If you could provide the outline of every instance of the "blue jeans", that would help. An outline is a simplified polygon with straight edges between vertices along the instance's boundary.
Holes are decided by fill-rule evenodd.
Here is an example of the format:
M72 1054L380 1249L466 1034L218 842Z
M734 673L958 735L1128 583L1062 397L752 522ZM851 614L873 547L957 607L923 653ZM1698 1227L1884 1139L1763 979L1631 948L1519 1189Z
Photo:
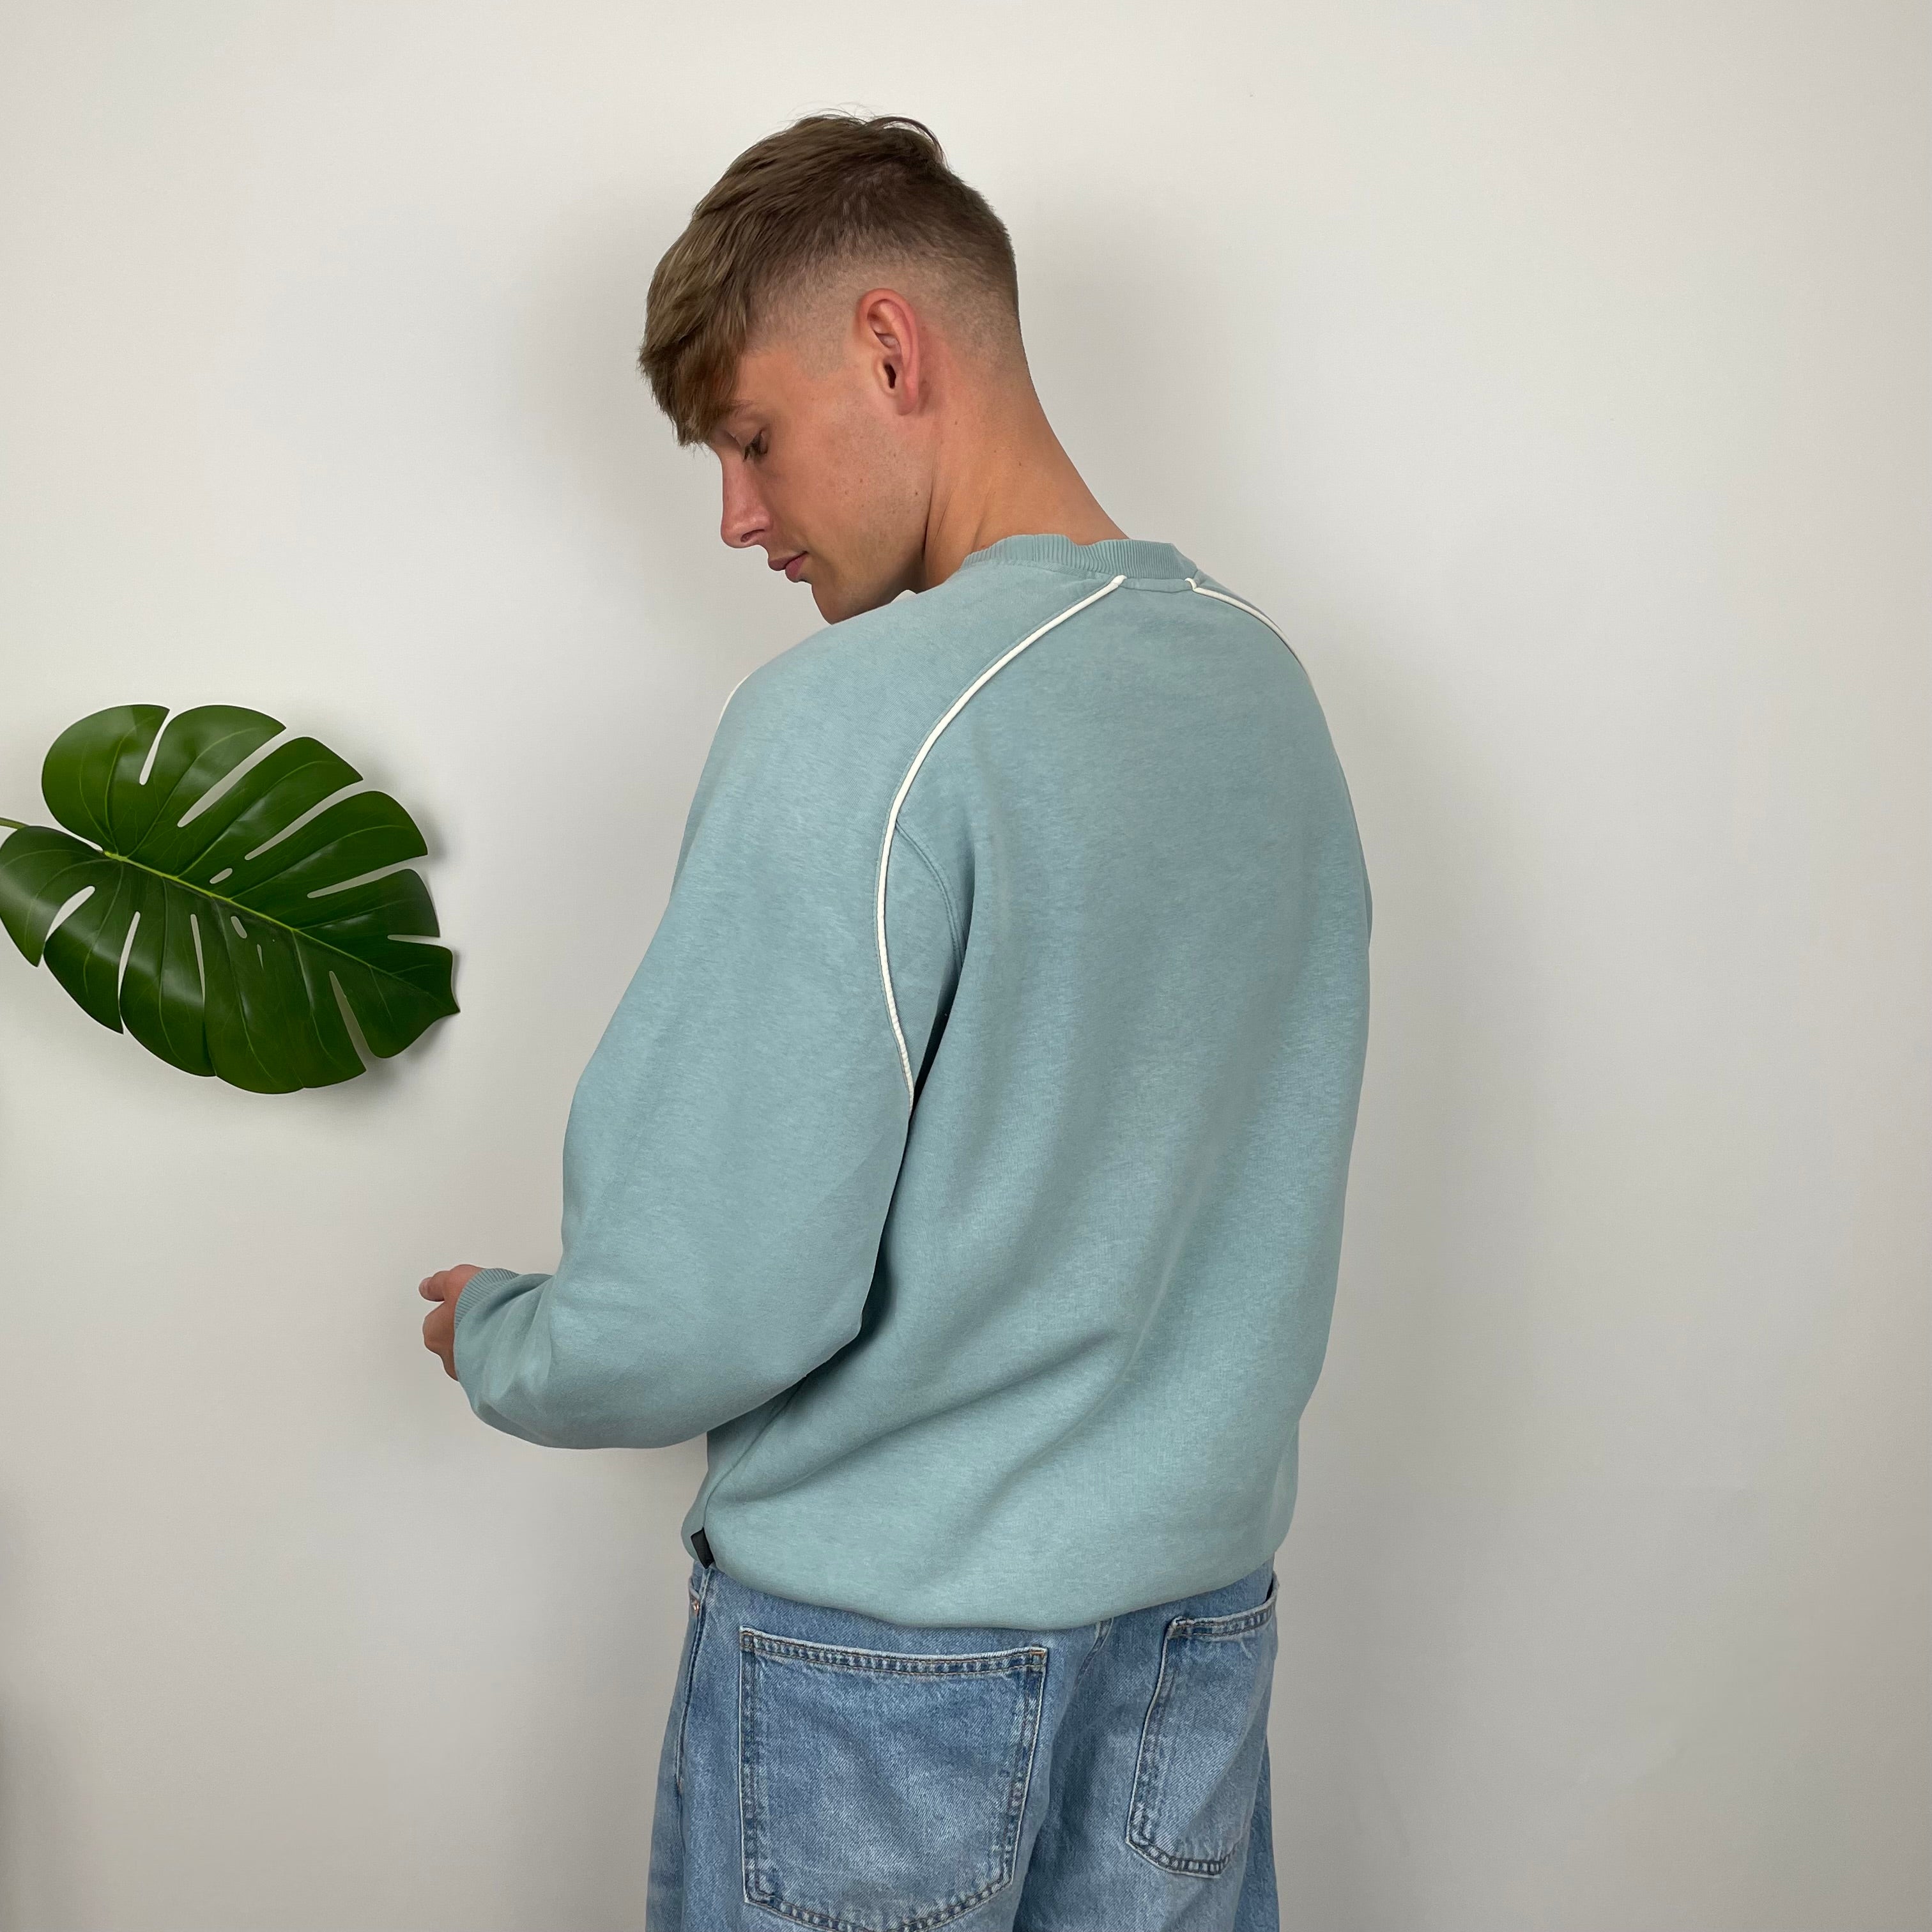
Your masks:
M693 1564L683 1654L660 1759L646 1932L1278 1932L1265 1726L1277 1645L1273 1564L1218 1589L1066 1630L907 1626L764 1594L706 1564Z

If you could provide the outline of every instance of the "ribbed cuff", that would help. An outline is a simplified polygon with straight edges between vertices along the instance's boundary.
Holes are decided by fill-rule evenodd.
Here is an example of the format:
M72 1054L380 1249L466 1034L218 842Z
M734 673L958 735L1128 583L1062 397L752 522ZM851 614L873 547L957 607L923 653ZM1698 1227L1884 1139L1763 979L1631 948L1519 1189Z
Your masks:
M465 1312L472 1313L491 1304L492 1291L522 1278L514 1271L499 1268L482 1268L470 1276L460 1292L454 1306L452 1358L459 1384L469 1393L469 1385L463 1373L463 1343Z
M460 1320L464 1302L481 1283L486 1288L499 1282L517 1279L518 1271L493 1268L479 1269L469 1278L456 1299L454 1312L457 1319Z

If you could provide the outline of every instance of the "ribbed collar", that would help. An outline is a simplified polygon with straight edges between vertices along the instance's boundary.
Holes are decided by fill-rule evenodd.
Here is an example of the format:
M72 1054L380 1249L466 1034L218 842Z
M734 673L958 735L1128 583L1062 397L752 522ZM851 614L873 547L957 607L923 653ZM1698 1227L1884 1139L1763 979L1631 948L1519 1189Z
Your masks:
M958 567L962 570L988 562L1027 565L1077 575L1106 578L1124 573L1130 580L1168 584L1178 587L1198 574L1198 566L1169 543L1121 538L1078 544L1058 533L1012 535L969 554Z

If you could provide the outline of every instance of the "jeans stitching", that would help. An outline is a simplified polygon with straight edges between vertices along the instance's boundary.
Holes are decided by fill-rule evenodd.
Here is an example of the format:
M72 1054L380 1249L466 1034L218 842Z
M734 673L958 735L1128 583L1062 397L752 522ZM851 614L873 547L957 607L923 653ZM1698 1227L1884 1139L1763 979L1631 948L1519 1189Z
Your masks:
M938 1654L887 1652L810 1642L740 1626L740 1826L744 1900L761 1910L827 1932L878 1932L877 1928L778 1900L769 1888L765 1866L766 1846L755 1822L764 1816L765 1796L758 1770L755 1685L757 1660L765 1657L880 1675L1019 1676L1022 1680L1008 1752L1015 1757L1023 1753L1012 1774L994 1852L998 1868L994 1879L969 1894L949 1898L912 1917L893 1921L882 1932L926 1932L980 1905L1011 1883L1016 1876L1017 1842L1035 1762L1048 1653L1045 1646L1026 1646L1000 1652Z
M1158 1804L1165 1768L1160 1721L1172 1693L1174 1672L1170 1666L1174 1640L1185 1619L1172 1618L1164 1630L1156 1684L1144 1719L1126 1834L1130 1847L1161 1864L1166 1862L1150 1852L1152 1814Z
M1248 1610L1210 1616L1177 1618L1170 1624L1169 1629L1210 1640L1247 1634L1274 1616L1276 1601L1276 1580L1272 1574L1262 1603Z
M764 1853L756 1821L763 1816L762 1793L758 1768L756 1708L750 1678L755 1665L754 1653L743 1644L741 1630L739 1694L740 1763L741 1856L744 1892L747 1902L769 1910L769 1882L765 1876ZM754 1872L758 1875L758 1891L754 1891Z
M1070 1698L1077 1695L1081 1682L1088 1666L1105 1645L1112 1630L1114 1619L1110 1616L1096 1624L1094 1640L1076 1671L1073 1684L1069 1693Z
M1154 1838L1154 1814L1158 1808L1166 1768L1164 1741L1159 1720L1164 1715L1178 1671L1170 1670L1170 1654L1178 1640L1217 1642L1248 1635L1274 1617L1277 1600L1277 1578L1272 1568L1263 1602L1249 1610L1203 1617L1178 1617L1169 1620L1163 1635L1160 1671L1143 1726L1124 1840L1130 1850L1163 1870L1192 1876L1215 1878L1228 1870L1249 1836L1246 1826L1225 1855L1218 1859L1196 1858L1162 1850Z
M1007 1675L1016 1672L1044 1671L1048 1652L1043 1646L1024 1646L999 1652L960 1653L917 1653L881 1651L820 1643L778 1636L748 1626L740 1626L740 1639L742 1648L832 1668L890 1674L928 1674Z
M674 1765L674 1786L680 1801L683 1795L686 1733L699 1652L704 1632L704 1615L712 1571L706 1566L695 1589L688 1588L692 1620L688 1654L685 1666Z

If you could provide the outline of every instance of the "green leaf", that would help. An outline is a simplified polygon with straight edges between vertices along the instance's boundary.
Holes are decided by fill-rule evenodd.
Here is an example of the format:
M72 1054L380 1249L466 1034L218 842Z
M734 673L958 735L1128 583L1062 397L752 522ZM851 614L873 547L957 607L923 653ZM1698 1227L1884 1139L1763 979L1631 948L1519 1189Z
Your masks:
M166 706L133 704L94 713L63 731L46 756L41 781L47 806L64 831L24 826L0 838L0 922L31 963L41 961L89 1015L178 1067L255 1091L281 1092L338 1083L364 1071L338 1004L338 985L372 1052L388 1058L410 1044L436 1018L456 1012L448 950L418 941L440 932L427 886L413 869L345 886L342 882L428 852L416 823L392 797L370 790L340 799L290 832L295 820L361 775L311 737L278 745L203 810L194 809L230 772L284 728L264 713L214 705L177 713L161 730ZM86 899L56 926L61 908L84 891Z

